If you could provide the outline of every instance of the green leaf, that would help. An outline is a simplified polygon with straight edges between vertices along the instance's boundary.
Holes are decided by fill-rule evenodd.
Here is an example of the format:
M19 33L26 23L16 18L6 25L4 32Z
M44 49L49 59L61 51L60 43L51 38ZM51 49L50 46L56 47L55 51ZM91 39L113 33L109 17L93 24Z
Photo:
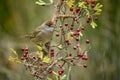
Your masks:
M98 27L97 26L97 25L93 20L90 25L92 26L92 28Z
M37 3L35 4L42 5L40 6L46 5L46 2L42 1L44 0L40 0L35 2Z
M12 48L9 49L14 53L14 55L18 57L18 55L16 51Z
M50 62L50 58L46 56L43 58L43 62L48 63Z

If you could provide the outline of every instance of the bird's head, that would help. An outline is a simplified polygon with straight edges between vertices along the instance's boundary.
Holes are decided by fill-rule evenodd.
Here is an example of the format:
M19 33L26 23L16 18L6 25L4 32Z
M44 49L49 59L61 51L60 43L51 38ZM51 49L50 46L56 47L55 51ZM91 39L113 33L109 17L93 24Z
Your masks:
M44 21L43 27L44 25L44 29L49 31L53 31L55 26L53 22L51 21L46 21L45 23Z

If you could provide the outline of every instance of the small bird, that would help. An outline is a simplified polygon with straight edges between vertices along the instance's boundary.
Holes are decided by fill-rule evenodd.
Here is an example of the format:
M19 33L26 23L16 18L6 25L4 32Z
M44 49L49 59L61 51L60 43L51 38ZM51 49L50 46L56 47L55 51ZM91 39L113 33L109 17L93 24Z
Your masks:
M45 22L31 33L27 35L24 35L26 36L24 37L29 39L36 44L43 47L48 43L49 43L52 37L52 36L55 26L52 21L47 21Z

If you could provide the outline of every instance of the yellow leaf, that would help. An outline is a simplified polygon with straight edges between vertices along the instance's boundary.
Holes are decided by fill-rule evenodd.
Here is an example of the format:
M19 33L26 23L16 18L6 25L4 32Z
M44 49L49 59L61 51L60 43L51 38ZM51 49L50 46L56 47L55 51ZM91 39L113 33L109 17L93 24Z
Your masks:
M80 2L79 1L78 6L82 8L87 8L85 4L85 2Z
M12 62L14 62L14 58L11 56L9 56L8 60Z
M61 80L64 80L65 79L67 75L63 75L61 78Z
M11 56L10 55L8 60L12 62L21 63L21 61L20 60L15 58Z
M22 63L20 60L16 59L15 62L18 63Z
M44 49L40 46L37 46L37 48L41 51Z
M54 80L52 78L48 77L47 76L47 80Z
M53 0L50 0L50 3L53 3Z
M79 31L80 36L82 36L84 35L80 32Z
M42 6L47 4L42 0L38 0L40 1L36 1L36 5L37 4Z
M70 33L67 33L67 39L70 40L74 38L71 36L72 32L68 32Z
M85 16L90 17L90 12L86 9L85 8L86 14L87 15Z
M81 7L86 3L84 2L79 2L78 5L80 7Z
M75 2L75 0L69 0L68 2L67 0L67 4L69 7L73 7L73 6Z
M52 71L54 75L59 76L58 73L57 73L54 71Z
M40 52L38 51L37 50L36 54L39 58L43 59L43 52L41 50Z
M9 49L14 53L14 55L18 57L18 55L16 51L12 48Z
M46 56L43 58L43 62L48 63L50 62L50 58Z
M102 8L104 6L102 4L98 3L97 3L94 8L95 10L98 9Z
M97 25L93 20L90 25L92 26L92 28L98 27L97 26Z

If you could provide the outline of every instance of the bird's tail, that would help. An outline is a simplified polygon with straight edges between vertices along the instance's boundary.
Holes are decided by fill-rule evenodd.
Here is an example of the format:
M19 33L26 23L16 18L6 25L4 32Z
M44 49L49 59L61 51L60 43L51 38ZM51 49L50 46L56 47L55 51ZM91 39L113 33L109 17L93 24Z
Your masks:
M32 37L32 35L23 35L25 36L21 36L20 38L24 38L31 39Z

